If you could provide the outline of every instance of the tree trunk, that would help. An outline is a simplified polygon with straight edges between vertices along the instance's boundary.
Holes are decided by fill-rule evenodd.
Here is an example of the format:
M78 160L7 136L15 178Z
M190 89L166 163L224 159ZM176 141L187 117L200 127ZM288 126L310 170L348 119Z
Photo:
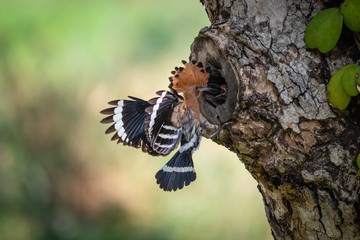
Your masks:
M321 9L340 5L340 1L333 1L324 4L320 1L304 0L285 1L273 0L202 0L211 23L210 27L202 29L192 45L191 58L204 62L211 71L210 81L216 81L227 85L227 97L223 102L202 99L202 112L211 123L223 125L222 131L213 140L235 152L258 183L258 188L263 197L267 217L275 239L360 239L360 178L357 174L356 157L360 150L360 98L355 96L346 111L336 111L327 101L326 88L329 80L336 70L357 60L360 55L350 31L344 29L342 36L336 48L326 55L307 48L303 40L306 25Z

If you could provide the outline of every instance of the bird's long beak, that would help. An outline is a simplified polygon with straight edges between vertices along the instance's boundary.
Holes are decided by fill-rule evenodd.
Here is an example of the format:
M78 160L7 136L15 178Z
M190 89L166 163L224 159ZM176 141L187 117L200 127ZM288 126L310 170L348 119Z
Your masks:
M200 90L199 88L200 92L205 92L211 94L218 94L219 90L219 88L207 87L203 88L200 88Z

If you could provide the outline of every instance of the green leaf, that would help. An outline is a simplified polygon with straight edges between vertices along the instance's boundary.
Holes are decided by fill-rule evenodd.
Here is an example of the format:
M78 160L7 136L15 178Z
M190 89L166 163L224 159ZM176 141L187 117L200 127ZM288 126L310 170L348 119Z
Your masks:
M360 0L346 0L343 4L341 8L341 13L343 14L345 26L346 25L351 31L356 32L360 32Z
M347 107L351 99L351 95L350 97L344 90L342 84L342 77L344 72L348 69L352 67L351 65L346 65L335 73L330 80L327 89L328 99L331 104L336 108L343 110Z
M351 64L347 66L349 66L344 72L342 76L342 85L346 93L351 96L356 96L360 93L359 92L357 88L357 83L359 80L360 70L360 66L355 64Z
M343 17L340 12L340 8L329 8L318 13L308 24L305 31L305 42L308 47L312 49L314 48L318 48L320 52L325 53L330 51L336 44L340 36L342 28L343 22Z

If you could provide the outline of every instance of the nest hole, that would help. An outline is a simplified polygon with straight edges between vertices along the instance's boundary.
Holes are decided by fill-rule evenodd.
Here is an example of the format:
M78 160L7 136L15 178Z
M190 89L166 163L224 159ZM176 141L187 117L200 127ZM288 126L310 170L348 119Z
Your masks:
M229 121L230 121L234 113L237 100L238 88L238 83L234 69L223 53L211 39L207 37L197 37L192 46L192 51L191 60L201 61L210 75L208 83L208 87L214 90L205 92L199 97L200 109L202 113L210 123L220 125Z
M211 65L206 68L207 72L209 72L210 76L208 83L208 88L211 90L204 92L204 97L207 103L214 107L214 108L225 103L226 102L227 94L227 84L225 80L221 74L220 69L219 69Z

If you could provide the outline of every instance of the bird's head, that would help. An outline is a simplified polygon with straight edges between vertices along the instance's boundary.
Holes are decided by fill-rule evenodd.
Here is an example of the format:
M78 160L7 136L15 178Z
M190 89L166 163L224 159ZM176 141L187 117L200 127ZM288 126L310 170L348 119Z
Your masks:
M170 82L169 88L174 90L179 93L195 93L197 96L203 89L207 88L208 82L210 75L204 68L202 63L193 61L192 63L187 63L186 61L182 61L185 67L176 67L174 72L172 72L173 76L169 78L171 83Z

